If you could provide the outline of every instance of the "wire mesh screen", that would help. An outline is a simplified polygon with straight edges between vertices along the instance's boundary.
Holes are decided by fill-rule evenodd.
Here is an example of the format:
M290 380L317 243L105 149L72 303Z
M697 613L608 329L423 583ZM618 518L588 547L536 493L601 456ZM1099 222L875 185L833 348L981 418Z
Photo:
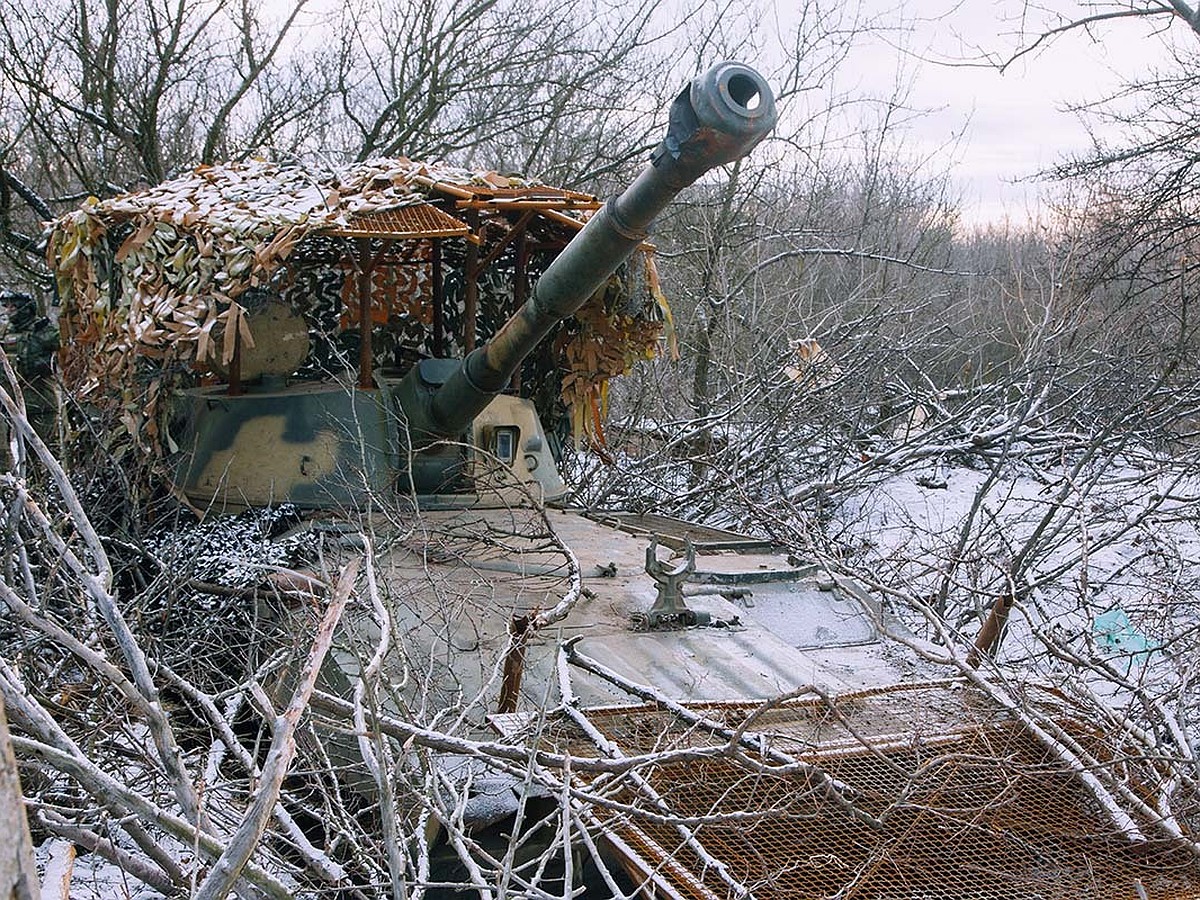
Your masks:
M775 707L731 704L694 708L690 719L651 706L590 710L583 714L593 734L573 723L558 734L576 754L601 745L630 757L698 748L711 756L638 768L638 778L587 777L589 788L607 797L592 813L623 850L630 868L655 875L661 887L681 897L825 898L911 900L930 898L1096 898L1200 898L1200 861L1187 850L1188 840L1169 839L1153 816L1130 814L1102 785L1118 783L1151 808L1164 780L1159 761L1128 755L1119 740L1058 705L1055 729L1093 767L1086 778L1064 756L1063 747L1036 734L1026 717L1004 712L969 691L927 684Z

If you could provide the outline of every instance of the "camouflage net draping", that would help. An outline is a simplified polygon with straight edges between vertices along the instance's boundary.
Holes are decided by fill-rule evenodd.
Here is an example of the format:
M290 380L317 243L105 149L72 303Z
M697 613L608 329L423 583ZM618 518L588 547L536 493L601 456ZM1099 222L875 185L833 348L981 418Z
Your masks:
M566 361L567 372L562 379L561 396L571 416L572 429L577 441L585 434L603 444L602 420L607 415L608 383L611 378L629 373L637 360L654 358L661 339L665 336L671 359L679 359L670 308L660 289L653 256L646 254L640 258L644 269L645 292L635 289L633 281L640 287L641 279L635 280L637 257L625 268L626 278L615 276L574 315L575 322L560 334L561 351Z
M249 289L277 286L297 245L308 236L334 234L353 225L355 218L423 203L506 192L555 192L514 177L399 159L374 159L337 172L314 173L299 166L257 161L200 168L153 188L101 201L92 196L77 210L51 223L47 258L56 278L62 308L60 364L68 390L87 404L116 412L140 451L155 458L164 452L160 402L177 374L227 368L237 343L254 346L245 303L238 301ZM562 343L568 367L560 392L579 434L595 434L596 414L608 378L627 371L633 360L653 356L670 316L648 253L642 266L627 266L646 278L640 301L630 305L628 288L617 291L627 298L614 309L611 288L588 303ZM418 275L401 285L395 275L376 274L372 319L384 318L393 310L427 303L427 286ZM341 324L353 325L359 314L356 303L346 305Z

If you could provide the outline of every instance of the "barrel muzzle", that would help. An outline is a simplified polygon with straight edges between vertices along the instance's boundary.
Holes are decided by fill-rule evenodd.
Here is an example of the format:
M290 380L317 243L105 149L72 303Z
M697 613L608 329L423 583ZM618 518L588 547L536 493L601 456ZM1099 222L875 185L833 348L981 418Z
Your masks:
M732 162L744 156L773 129L778 116L772 91L762 76L749 66L729 61L718 63L696 78L676 98L670 110L668 133L651 158L655 167L672 169L672 182L681 188L690 184L711 168Z

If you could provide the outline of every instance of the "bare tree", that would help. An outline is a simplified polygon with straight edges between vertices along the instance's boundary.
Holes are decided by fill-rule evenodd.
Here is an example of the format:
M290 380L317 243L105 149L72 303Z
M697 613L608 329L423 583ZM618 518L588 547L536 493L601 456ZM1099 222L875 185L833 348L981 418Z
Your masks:
M427 0L365 1L343 7L338 28L337 92L338 114L329 137L331 148L358 159L403 154L419 159L451 159L538 175L568 184L593 183L597 174L644 153L646 138L636 139L645 127L646 93L666 90L663 65L668 47L656 0L630 0L598 7L572 2L531 4Z
M663 21L658 0L633 0L604 6L420 0L366 0L321 13L302 0L276 12L233 0L125 3L66 0L36 7L10 1L0 8L0 82L4 87L0 120L0 241L9 260L28 274L20 280L44 293L48 285L41 265L40 223L92 195L101 197L163 179L193 165L240 158L263 151L285 159L301 154L339 160L385 155L460 162L595 188L621 175L649 149L649 119L647 93L671 90L669 40L681 24Z
M260 101L278 76L278 57L305 3L299 2L275 24L252 14L249 7L223 2L212 4L181 2L164 7L149 3L95 5L83 2L29 8L15 3L4 7L3 78L21 104L19 129L27 134L26 153L43 152L42 173L73 176L79 189L97 193L141 179L154 183L196 159L210 163L234 126L240 104L251 105L250 91L260 87ZM259 105L250 129L238 137L239 153L254 149L265 136L279 133L303 108Z
M37 5L6 2L0 10L0 84L7 101L0 113L0 237L7 259L33 276L24 283L43 292L47 285L37 259L43 251L39 224L90 196L106 196L143 183L155 183L185 167L221 157L239 158L266 146L286 154L298 146L306 132L301 121L322 100L321 79L313 57L297 52L303 0L276 17L255 11L251 4L227 2L128 3L75 1Z
M1120 42L1132 35L1170 50L1160 63L1145 66L1109 96L1091 98L1073 110L1092 126L1093 148L1059 164L1045 174L1058 181L1062 191L1056 204L1062 229L1076 243L1071 276L1091 301L1109 310L1141 306L1149 320L1177 305L1182 285L1194 281L1197 256L1194 175L1196 142L1195 71L1200 45L1200 13L1195 3L1178 0L1114 0L1094 3L1015 3L1008 7L1015 46L1006 49L974 40L980 56L967 62L1005 68L1028 54L1054 54L1056 42L1078 32L1098 42Z

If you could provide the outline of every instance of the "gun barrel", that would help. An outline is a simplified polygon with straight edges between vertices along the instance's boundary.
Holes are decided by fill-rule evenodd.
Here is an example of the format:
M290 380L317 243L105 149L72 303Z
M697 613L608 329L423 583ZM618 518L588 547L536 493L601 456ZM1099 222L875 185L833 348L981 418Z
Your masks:
M624 192L612 199L593 216L538 280L529 299L487 343L473 351L430 399L426 410L407 410L411 428L435 439L456 437L508 383L523 360L559 321L577 311L646 238L652 222L678 193L713 168L742 158L772 130L778 116L768 83L754 69L737 62L720 62L695 79L672 103L667 135L651 156L650 163Z

